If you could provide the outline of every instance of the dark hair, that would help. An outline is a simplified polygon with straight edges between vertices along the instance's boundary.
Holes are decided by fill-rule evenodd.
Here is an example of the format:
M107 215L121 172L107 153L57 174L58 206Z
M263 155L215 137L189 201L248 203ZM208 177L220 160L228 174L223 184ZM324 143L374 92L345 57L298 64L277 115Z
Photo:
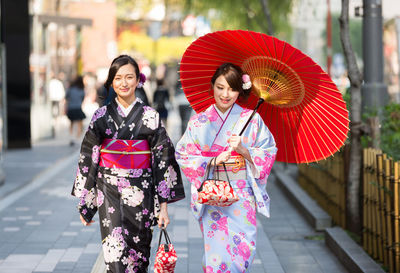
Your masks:
M251 89L244 90L242 86L243 84L242 75L244 74L241 68L238 66L234 64L230 63L225 63L221 65L220 65L215 72L211 80L212 85L214 86L216 80L219 76L223 75L225 78L227 82L232 89L232 90L240 92L239 93L239 98L244 100L247 99L250 93Z
M79 75L75 77L73 81L71 81L70 86L71 87L76 87L83 90L84 88L84 86L83 77Z
M164 79L158 79L156 80L157 84L157 87L162 86L163 86L164 82Z
M121 67L125 65L130 64L134 67L136 75L136 78L139 79L140 72L139 71L139 67L136 61L131 57L127 55L120 55L113 60L109 69L108 76L106 82L105 81L104 86L106 89L108 94L110 86L111 86L115 76L118 71Z

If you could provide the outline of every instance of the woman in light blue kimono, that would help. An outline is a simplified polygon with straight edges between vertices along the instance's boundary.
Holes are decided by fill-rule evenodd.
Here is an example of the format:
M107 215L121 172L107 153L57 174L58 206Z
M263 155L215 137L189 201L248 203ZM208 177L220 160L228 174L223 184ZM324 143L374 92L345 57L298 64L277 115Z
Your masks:
M269 217L269 197L266 191L266 183L276 155L277 150L274 138L257 112L242 135L238 136L253 111L236 104L237 99L246 99L251 89L251 82L247 75L237 66L227 62L217 69L211 81L215 103L202 112L192 117L184 134L176 146L176 158L183 172L191 184L191 208L195 217L199 222L203 234L204 242L203 270L208 273L233 272L249 272L255 255L256 245L256 207L259 213ZM197 202L198 194L197 190L205 179L207 165L215 156L217 165L226 162L231 184L241 199L228 207L220 207L201 204Z

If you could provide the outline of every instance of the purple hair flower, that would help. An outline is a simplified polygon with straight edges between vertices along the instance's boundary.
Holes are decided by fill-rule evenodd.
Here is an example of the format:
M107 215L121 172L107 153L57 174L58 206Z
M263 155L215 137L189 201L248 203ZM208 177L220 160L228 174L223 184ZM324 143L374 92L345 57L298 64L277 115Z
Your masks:
M146 76L142 73L140 73L139 76L139 83L137 87L140 88L142 88L146 80Z

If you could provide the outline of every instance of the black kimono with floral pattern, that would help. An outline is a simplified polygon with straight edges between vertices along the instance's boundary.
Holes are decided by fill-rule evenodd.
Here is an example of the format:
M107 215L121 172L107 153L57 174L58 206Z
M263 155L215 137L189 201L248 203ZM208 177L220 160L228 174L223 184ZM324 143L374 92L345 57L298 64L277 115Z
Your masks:
M174 156L174 148L156 111L138 99L127 117L115 101L98 109L95 113L91 121L82 143L77 174L73 187L72 194L80 199L78 207L80 213L86 221L90 222L97 210L99 210L100 223L104 256L108 272L146 272L149 264L150 246L152 235L152 228L157 222L160 204L164 202L173 202L184 198L184 191L179 168ZM147 140L151 151L151 169L124 169L110 168L99 166L100 151L103 140L106 139Z

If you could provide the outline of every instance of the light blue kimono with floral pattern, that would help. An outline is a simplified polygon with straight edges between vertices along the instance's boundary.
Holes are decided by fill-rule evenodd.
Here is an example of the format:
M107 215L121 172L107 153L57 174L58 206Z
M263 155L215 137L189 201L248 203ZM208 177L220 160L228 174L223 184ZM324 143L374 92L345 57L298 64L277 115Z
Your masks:
M253 111L234 104L224 121L213 104L207 110L192 117L184 134L176 147L176 157L182 171L191 183L191 208L194 215L199 222L203 233L205 253L203 260L203 266L204 272L248 272L255 255L256 243L256 207L258 212L268 217L270 200L266 190L267 179L269 175L276 156L277 148L273 137L257 112L250 123L242 135L242 145L248 149L251 156L252 162L246 161L246 179L231 180L231 184L240 197L239 201L228 207L218 207L201 204L197 202L197 190L205 179L207 165L211 158L204 156L205 152L214 152L218 153L227 150L229 136L238 135Z

